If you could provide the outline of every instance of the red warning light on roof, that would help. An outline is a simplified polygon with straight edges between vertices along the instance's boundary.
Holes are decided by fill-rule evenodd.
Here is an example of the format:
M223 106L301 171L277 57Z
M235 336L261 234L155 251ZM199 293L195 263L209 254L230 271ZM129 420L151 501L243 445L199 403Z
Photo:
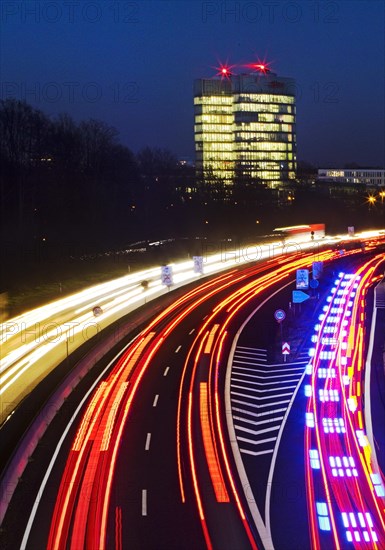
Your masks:
M246 65L248 68L258 72L266 74L271 72L270 67L270 62L262 61L258 60L257 63L253 63Z
M235 65L229 66L228 64L224 64L220 63L219 67L215 67L217 71L217 76L221 76L223 78L230 78L233 74L232 69L234 66Z

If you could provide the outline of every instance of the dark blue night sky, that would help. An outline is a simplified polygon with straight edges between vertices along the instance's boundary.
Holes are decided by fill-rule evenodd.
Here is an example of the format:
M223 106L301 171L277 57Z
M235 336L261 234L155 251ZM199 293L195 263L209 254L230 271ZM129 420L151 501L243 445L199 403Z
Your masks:
M296 79L298 92L297 107L298 158L324 167L341 166L350 161L363 166L385 166L384 77L384 39L385 5L382 0L342 1L176 1L55 0L39 1L2 0L0 4L1 22L1 98L13 97L24 99L51 116L66 111L77 120L96 118L116 127L120 133L120 140L135 152L145 145L170 149L180 157L194 158L192 89L194 78L215 76L215 67L224 61L236 66L234 72L245 72L245 65L259 59L270 62L273 72Z

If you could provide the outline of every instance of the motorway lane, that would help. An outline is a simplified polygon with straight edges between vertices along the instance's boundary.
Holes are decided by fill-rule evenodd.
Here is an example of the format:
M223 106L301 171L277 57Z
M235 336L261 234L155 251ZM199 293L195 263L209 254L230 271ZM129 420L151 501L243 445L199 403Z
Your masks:
M175 418L174 420L174 431L175 429ZM188 332L190 332L189 330ZM148 431L147 433L149 433ZM179 346L178 345L178 347L179 347ZM155 399L155 398L154 397L154 399ZM158 397L158 399L159 399L159 398ZM135 424L135 423L134 422L134 424ZM175 436L174 435L174 437L175 437ZM129 438L128 437L128 439L129 439ZM136 440L135 441L136 443Z
M292 353L284 364L281 352L281 331L272 313L277 309L284 309L288 316L282 327L283 340L289 340L290 329L295 323L293 316L288 307L295 284L294 280L293 283L269 301L267 305L255 313L248 321L237 340L231 367L231 406L237 440L237 445L250 486L246 491L246 497L255 502L261 519L262 531L267 529L270 518L266 517L266 503L268 487L272 490L271 500L285 501L286 497L292 498L293 490L298 484L298 476L303 476L303 469L297 461L292 461L293 448L302 447L303 423L299 425L299 430L296 439L291 432L289 445L285 452L286 457L282 469L279 462L274 470L282 473L281 477L275 475L273 484L269 477L274 451L277 444L282 445L277 439L281 425L294 392L308 362L291 341L291 349ZM295 522L291 527L298 533L301 525L304 536L295 539L296 546L282 546L286 549L309 548L308 543L306 515L306 498L300 504L296 495L288 510L279 507L279 512L275 517L276 504L270 511L279 522L273 527L284 532L284 544L291 544L290 532L286 527L282 529L282 524L287 524L286 519L291 513ZM301 337L306 340L306 329ZM294 485L292 480L294 474Z
M184 343L177 353L178 341L191 342L195 333L189 334L196 323L189 318L189 323L179 329L170 345L166 342L157 355L157 365L142 382L140 400L134 404L131 417L125 430L124 438L117 463L116 482L113 489L109 516L108 541L116 540L116 509L121 510L121 527L120 532L122 548L193 549L206 547L194 499L194 491L188 474L190 469L186 440L183 446L183 469L186 481L185 485L186 501L182 504L177 474L176 429L175 420L177 413L180 378L188 349ZM217 542L223 535L227 538L216 547L227 548L248 548L238 517L230 504L222 503L220 506L227 523L222 523L218 518L219 510L215 509L215 521L210 526L210 531L215 530L216 524L219 529L213 537ZM205 494L205 500L214 499L210 478L205 468L201 468L202 490ZM143 491L146 491L145 516L143 508ZM195 440L199 442L201 434L196 429ZM202 449L202 444L197 443L197 447Z
M144 303L148 300L164 294L165 286L160 283L160 267L132 274L98 285L11 319L0 325L1 356L0 361L1 380L0 385L0 425L4 422L28 393L34 389L41 380L71 353L97 333ZM215 254L205 257L204 268L205 276L250 262L254 258L261 260L276 258L278 254L288 255L292 248L291 243L280 243L273 242L248 247L244 250L226 251L225 255ZM192 260L173 264L174 289L195 280L200 276L193 269ZM316 250L317 246L322 248L336 242L335 238L318 241L308 241L292 243L297 250ZM368 232L361 235L362 240L368 243L381 242L381 232ZM102 313L95 318L93 312L95 306L102 307ZM141 284L145 280L149 283L148 288L145 292Z
M385 259L380 255L349 274L341 273L337 278L327 305L316 329L316 338L311 361L311 383L305 386L308 398L305 444L306 482L312 548L380 548L384 546L385 519L383 510L384 500L375 491L370 476L375 470L366 436L363 417L364 327L364 310L367 287L377 278L373 275Z
M110 538L114 536L116 537L120 537L119 533L122 533L122 537L124 536L123 531L121 532L119 526L123 525L121 521L122 517L125 512L124 508L125 504L118 504L114 507L110 508L114 515L112 519L109 515L109 528L108 530ZM143 487L144 481L143 481L140 489L138 485L138 490L134 496L135 500L135 503L138 503L138 494L139 496L139 501L142 506L143 511L143 507L148 511L148 515L143 515L144 519L148 519L149 515L150 505L150 489ZM147 452L151 449L151 441L153 437L152 435L151 426L145 428L141 436L130 437L130 422L129 424L128 431L125 435L123 439L124 442L129 441L135 442L135 450L138 441L142 440L142 447L143 445L143 440L146 447L147 438L149 433L151 433L150 444L149 450ZM167 364L170 360L169 356L164 359L164 364L163 359L158 361L157 359L156 364L157 367L161 364L160 370L164 368L162 376L158 371L159 377L163 376L166 380L172 371L171 369L172 365ZM232 538L228 538L234 531L233 525L226 514L223 514L224 520L223 524L224 528L222 529L223 533L221 533L229 542ZM176 332L171 339L172 343L179 342L184 342L187 336L187 335L192 336L188 333L194 328L196 329L196 325L195 327L190 325L183 329L181 334L175 336ZM151 395L148 401L151 405L151 398L153 403L152 408L155 409L159 406L160 408L161 399L161 395L153 390ZM164 486L162 483L159 489L161 491L162 499L161 498L162 505L165 501L163 496ZM179 353L183 350L178 346L182 344L178 344L174 349L173 352L175 355L175 352ZM142 422L133 422L132 426L135 431L136 426L142 426ZM160 471L162 472L162 480L163 478L163 471L166 471L168 465L170 461L166 460L165 466L165 470L163 470L163 465ZM217 522L216 517L215 520L211 520L211 529ZM113 525L115 530L115 535L111 534L111 525ZM168 488L173 488L172 481L170 481L170 484L166 484ZM152 365L152 367L150 370L153 374L155 371L155 365ZM144 377L141 387L141 396L142 394L142 387L146 380L146 377ZM168 420L164 421L162 419L162 423L166 426L169 424ZM226 507L226 504L220 503L217 508L221 508L222 506ZM163 343L159 348L158 353L160 352L165 344ZM165 456L169 456L172 450L168 453L166 449ZM208 485L205 481L203 484L206 490ZM168 366L169 368L165 377L164 373ZM141 398L140 402L145 408L144 403ZM127 471L124 467L123 470L127 476ZM194 388L194 396L197 392L195 390L198 388ZM170 409L172 413L175 414L175 410ZM159 496L158 491L154 491L155 494ZM195 427L199 424L195 421L195 422L194 423ZM173 350L169 349L169 354L171 354ZM140 463L141 465L144 459L140 459ZM171 469L175 471L175 464ZM197 410L198 409L194 409L196 412L193 414L197 415ZM151 410L151 406L150 405L146 407ZM183 326L181 323L181 327L183 327L185 321L183 321ZM230 548L234 548L234 545L231 545ZM161 384L158 380L156 384ZM199 444L195 446L199 449ZM132 506L129 502L127 506ZM114 495L114 489L111 494ZM159 542L158 537L155 539ZM251 278L255 279L255 275ZM200 318L202 318L202 314L200 314ZM160 396L156 399L156 395ZM199 461L200 465L203 461ZM226 535L226 533L230 533L230 535ZM167 340L171 340L166 338L165 343ZM155 504L152 502L152 507ZM228 527L226 532L225 527ZM169 500L167 497L167 504ZM215 517L216 513L212 515ZM162 506L158 509L161 510ZM160 356L157 354L157 358ZM133 406L135 407L135 401ZM195 416L195 420L198 419ZM175 423L174 425L174 431L175 429ZM156 435L154 440L156 441ZM133 448L131 447L131 453ZM120 486L118 483L118 489ZM131 494L130 490L128 494ZM147 491L144 494L143 491ZM120 460L120 455L119 456L119 462ZM133 407L132 411L135 409ZM135 511L134 515L137 513ZM183 528L183 533L185 530ZM155 402L156 406L154 407ZM145 423L145 420L142 421ZM126 525L126 522L123 523ZM147 530L144 531L147 533ZM138 403L137 399L136 403ZM169 517L173 517L172 515ZM231 513L230 518L231 520ZM174 437L175 440L175 434ZM191 478L190 481L191 484Z
M155 297L163 296L167 291L161 280L161 267L145 270L94 286L8 320L0 325L0 369L1 373L0 388L0 425L6 420L25 396L51 371L72 352L87 341L98 332ZM224 254L212 254L204 258L204 274L208 275L251 262L250 254L260 260L287 253L288 249L284 250L283 243L270 242L257 247L249 247L244 251L239 250L231 251L227 250ZM189 282L195 282L201 275L195 273L193 260L171 264L173 272L173 289L178 288ZM315 248L316 242L301 242L302 250ZM101 313L95 317L93 311L94 306L101 306ZM142 286L142 281L147 281L148 285L147 291ZM321 241L323 245L328 241Z
M370 409L369 413L372 419L373 438L372 445L376 452L376 458L382 472L385 472L385 431L383 423L385 416L385 305L384 294L382 294L380 299L375 302L376 311L375 322L375 326L373 338L373 350L370 359ZM382 280L381 287L385 288L385 282ZM367 407L365 410L365 417L367 414Z
M255 432L263 429L263 394L256 397L251 393L250 384L259 375L268 372L274 374L272 362L274 358L269 350L276 349L270 335L273 328L273 322L264 316L269 326L264 332L256 329L263 326L264 313L260 310L244 328L238 341L232 363L231 389L232 393L232 408L234 424L239 423L235 430L243 462L255 501L259 509L262 521L269 520L264 515L265 507L266 483L270 466L270 453L275 444L274 429L279 425L279 414L273 414L274 406L269 407L266 428L274 431L264 434ZM288 416L279 446L276 465L269 481L271 491L270 518L275 550L296 550L300 548L311 548L308 529L308 516L306 503L305 476L305 467L309 458L304 455L303 446L303 429L307 399L301 387ZM252 425L252 414L256 425L254 430L250 430L247 438L239 429L246 430L248 421ZM259 388L268 389L268 378L263 374L263 378L259 383ZM284 365L277 366L285 370L281 378L283 382L288 371ZM300 372L304 373L304 369L309 360L303 360ZM280 414L284 414L287 403L281 403L283 409ZM305 359L303 350L297 359ZM286 364L287 369L295 365L291 362ZM377 419L383 430L383 420ZM282 307L283 303L276 302L276 307ZM310 332L307 341L310 343ZM234 416L238 415L237 423ZM285 396L288 401L291 396Z

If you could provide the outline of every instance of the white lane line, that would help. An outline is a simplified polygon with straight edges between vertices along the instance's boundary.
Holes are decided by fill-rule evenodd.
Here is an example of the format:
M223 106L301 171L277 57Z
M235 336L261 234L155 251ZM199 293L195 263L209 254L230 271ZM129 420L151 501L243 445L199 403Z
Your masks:
M301 376L297 373L292 373L294 374L282 375L269 375L269 379L277 379L277 378L281 379L295 376L295 377L299 378ZM266 381L266 374L265 376L251 375L251 374L248 376L255 378L262 379ZM253 369L250 369L242 368L242 370L249 370L253 371ZM240 369L240 367L237 367L237 369Z
M372 466L374 465L376 470L378 470L378 463L376 446L374 443L374 439L372 419L371 387L370 386L371 373L373 356L374 343L377 320L377 310L376 303L374 303L373 308L371 323L369 343L365 366L364 391L364 400L365 406L364 413L367 436L371 446L372 454Z
M230 376L238 375L236 376L250 376L252 377L257 375L247 373L241 371L262 372L264 380L270 380L275 373L280 372L289 373L287 374L282 374L278 377L283 378L287 376L296 376L301 377L304 370L304 367L296 367L293 369L284 370L286 369L273 370L272 372L268 372L264 369L251 369L247 367L241 367L237 365L233 365L233 369L234 373ZM298 372L294 372L290 374L289 370L292 371L300 371ZM259 367L262 365L258 365Z
M241 359L245 360L247 359L250 361L263 361L265 364L267 360L267 357L263 357L263 355L245 355L238 353L237 352L234 356L234 361L240 361Z
M147 433L146 441L145 446L145 450L148 451L150 447L151 435L151 433Z
M249 387L248 385L242 385L232 384L231 388L236 388L241 390L245 390L247 394L247 392L261 393L265 393L275 391L276 393L277 389L278 388L261 389ZM293 390L296 388L296 384L295 386L290 386L280 387L279 390ZM243 382L245 381L240 381Z
M297 380L287 380L287 379L280 381L270 382L272 383L266 382L261 382L250 379L245 375L241 373L235 373L231 379L231 384L233 387L234 383L245 384L249 387L250 385L255 386L268 386L272 385L273 386L279 384L297 384ZM301 377L298 375L298 379ZM240 376L240 378L237 377ZM285 388L280 388L283 389Z
M203 320L207 319L209 315L207 314L204 318L203 316Z
M274 412L274 413L278 413L286 411L286 407L278 409L273 410L275 411L269 411L258 413L257 413L243 409L237 408L235 407L231 410L234 412L250 415L258 418L263 416L270 415ZM273 421L275 417L272 417ZM247 403L244 404L247 405Z
M255 420L237 416L233 416L233 419L239 421L246 423L251 424L255 426L268 423L271 424L276 422L280 422L284 417L285 416L279 416L259 421L255 421Z
M298 361L294 362L294 361L289 363L291 365L305 365L310 362L308 361ZM284 367L288 365L288 363L278 363L276 364L269 364L269 367L273 367L280 366ZM309 360L311 359L310 357Z
M95 380L81 400L71 418L68 422L62 434L53 454L38 491L26 526L21 544L20 550L25 550L27 545L31 529L34 522L39 505L42 500L42 496L56 461L57 457L71 427L82 409L84 404L92 392L103 377L107 373L109 369L116 361L137 338L136 336L126 345L119 352L108 364Z
M240 452L246 454L248 454L254 456L267 454L271 454L273 453L273 449L266 450L262 451L255 452L248 450L244 449L240 449Z
M153 407L156 407L158 402L159 396L159 394L157 394L154 399L153 403Z
M231 394L239 396L246 397L249 399L260 401L263 400L268 400L277 398L290 396L290 398L293 394L292 392L279 394L272 395L263 397L261 396L248 395L248 394L237 392L231 390Z
M182 346L180 344L177 349L176 347L175 353L178 353L180 350Z
M142 516L147 516L147 490L143 489L145 490L142 490Z
M280 427L279 425L277 426L267 428L260 430L254 430L237 425L234 425L235 429L238 430L255 435L274 431L278 431Z
M195 328L193 328L189 333L190 336L195 330Z
M246 438L237 436L237 440L252 444L253 445L262 445L260 444L276 441L277 437L263 439L258 441L256 441Z
M238 356L234 356L234 363L240 363L252 365L256 365L266 367L270 367L270 363L267 363L267 359L265 359L261 357L254 357Z
M272 407L277 406L275 405L285 404L290 402L290 399L279 401L272 403L268 403L263 405L261 404L256 404L232 398L231 400L233 403L237 403L251 407L259 409L259 408ZM269 411L270 413L272 412L276 412L274 409L273 411Z
M260 303L251 313L237 332L231 348L227 364L225 386L225 404L227 425L233 453L241 483L253 520L262 542L262 546L267 550L273 550L274 548L271 532L268 532L266 528L260 512L257 506L253 493L249 489L251 485L248 479L241 455L236 437L232 416L232 403L238 401L231 398L230 391L232 363L235 350L237 346L238 340L243 329L253 316L258 311L274 296L280 292L283 288L287 287L294 282L291 280L288 284L283 284L281 288L274 292L267 298ZM238 400L239 404L249 406L241 400ZM256 405L252 405L252 408L261 408ZM271 410L271 403L268 405Z
M251 375L240 373L236 373L236 376L241 376L245 378L241 380L234 379L236 378L230 380L232 384L233 380L242 383L252 384L254 385L266 387L267 386L273 386L285 384L290 383L297 383L296 379L292 380L281 380L270 382L259 382L251 380L248 379ZM278 390L281 388L277 388Z
M234 359L233 363L233 367L237 366L238 365L247 365L263 367L268 367L268 369L264 368L262 372L266 373L268 371L267 370L275 372L286 372L296 370L302 370L306 363L304 362L300 363L296 363L297 364L301 364L303 366L297 367L293 367L291 368L289 367L281 369L274 369L273 371L273 367L278 366L282 366L280 365L271 365L273 364L264 365L258 362L242 361L238 359ZM290 363L290 365L296 364L295 363ZM248 369L251 370L258 370L256 369Z
M164 372L163 376L167 376L168 372L170 367L167 367Z

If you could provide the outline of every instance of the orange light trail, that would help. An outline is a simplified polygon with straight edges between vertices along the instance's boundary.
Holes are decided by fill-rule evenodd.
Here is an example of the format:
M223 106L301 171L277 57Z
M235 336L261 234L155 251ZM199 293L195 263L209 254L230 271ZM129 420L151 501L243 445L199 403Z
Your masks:
M216 454L214 448L210 426L208 408L207 382L200 382L200 411L201 425L205 452L211 479L215 493L218 502L229 502L229 497L220 471Z

